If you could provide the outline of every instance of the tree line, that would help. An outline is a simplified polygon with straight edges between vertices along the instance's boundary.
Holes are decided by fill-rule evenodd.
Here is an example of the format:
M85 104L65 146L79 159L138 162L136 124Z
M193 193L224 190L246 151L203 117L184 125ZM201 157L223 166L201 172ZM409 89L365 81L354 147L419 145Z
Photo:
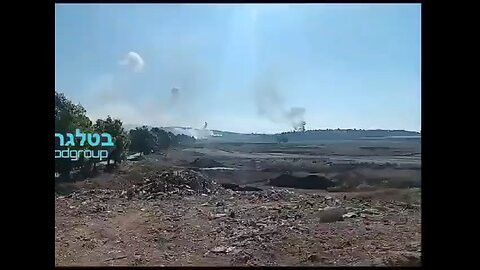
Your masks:
M182 134L176 135L171 132L167 132L157 127L149 128L145 126L133 129L128 132L123 128L123 122L119 119L114 119L109 116L105 119L99 119L93 123L87 115L85 108L80 104L75 104L66 98L64 94L55 91L55 133L59 133L63 134L72 133L77 129L84 133L110 133L115 146L107 148L100 145L93 147L87 144L80 146L80 142L81 138L75 137L75 145L69 148L73 150L108 150L107 166L113 166L125 160L127 151L136 152L141 152L147 154L167 149L170 147L185 144L189 144L194 142L195 138ZM81 154L78 160L74 160L63 158L55 158L55 172L59 174L60 179L65 180L70 179L70 175L73 170L79 170L82 176L87 177L91 175L97 171L97 164L100 160L92 157L88 158ZM60 145L57 139L55 149L59 149Z

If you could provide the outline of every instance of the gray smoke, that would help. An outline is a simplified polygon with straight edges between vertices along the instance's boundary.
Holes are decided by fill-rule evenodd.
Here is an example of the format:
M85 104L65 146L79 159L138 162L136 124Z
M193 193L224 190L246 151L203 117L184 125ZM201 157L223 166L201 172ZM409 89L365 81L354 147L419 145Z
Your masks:
M177 88L172 88L171 91L171 98L172 102L176 102L174 101L178 100L179 94L179 89Z
M155 54L141 55L133 52L126 55L120 62L122 68L117 71L112 70L96 80L86 91L92 93L81 100L86 106L87 110L92 118L104 118L108 115L122 119L124 123L136 124L140 123L155 126L186 126L198 123L205 119L203 112L204 107L210 105L202 103L199 97L204 95L205 91L215 81L208 63L208 59L195 41L197 35L175 35L173 30L167 42L163 42L155 46ZM149 78L150 82L148 86L138 85L143 78Z
M264 117L275 123L287 123L296 131L304 132L306 123L304 119L306 109L302 107L293 107L289 108L286 106L283 98L272 83L265 81L257 84L255 101L256 101L257 112L259 116Z
M286 118L290 120L291 124L295 131L299 131L301 132L305 131L305 127L306 123L304 120L305 108L299 107L293 107L286 113Z

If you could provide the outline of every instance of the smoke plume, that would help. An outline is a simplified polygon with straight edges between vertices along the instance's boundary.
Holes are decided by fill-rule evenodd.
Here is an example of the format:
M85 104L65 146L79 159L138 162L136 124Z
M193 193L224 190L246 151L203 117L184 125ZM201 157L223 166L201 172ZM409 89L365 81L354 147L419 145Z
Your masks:
M275 123L284 123L288 124L296 131L304 132L306 123L304 119L306 109L302 107L293 107L289 108L286 106L283 98L277 90L276 86L268 81L263 81L258 83L257 82L256 93L256 100L257 114L262 117L264 117Z
M133 71L136 72L141 72L144 66L144 61L143 59L138 53L131 51L120 61L120 65L127 66Z
M304 120L305 108L299 107L293 107L286 113L286 118L290 120L291 124L295 131L301 131L301 132L305 131L305 127L306 123Z
M177 101L179 96L179 91L180 91L179 89L174 87L174 88L171 89L171 99L172 103Z

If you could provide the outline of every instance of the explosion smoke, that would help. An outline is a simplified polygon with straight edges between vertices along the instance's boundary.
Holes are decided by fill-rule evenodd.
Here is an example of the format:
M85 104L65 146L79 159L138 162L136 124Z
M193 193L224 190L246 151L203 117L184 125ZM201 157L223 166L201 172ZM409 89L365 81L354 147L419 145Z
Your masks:
M256 94L256 100L257 112L260 116L265 117L271 121L275 123L287 123L292 126L295 131L299 131L301 132L305 131L305 127L306 123L304 119L304 115L306 110L302 107L292 107L287 109L284 103L283 97L279 94L275 87L269 82L264 82L257 85Z
M174 88L171 89L171 95L172 101L176 101L178 99L179 93L179 89L174 87Z

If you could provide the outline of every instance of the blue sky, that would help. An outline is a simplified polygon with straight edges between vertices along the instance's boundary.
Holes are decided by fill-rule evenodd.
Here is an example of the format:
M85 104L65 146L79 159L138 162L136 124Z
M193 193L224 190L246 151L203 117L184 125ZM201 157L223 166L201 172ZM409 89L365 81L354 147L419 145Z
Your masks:
M241 132L278 132L292 129L292 121L305 120L307 129L331 128L402 129L419 131L421 124L421 6L417 4L347 5L343 4L273 5L156 4L90 5L57 4L55 15L55 87L73 101L83 105L92 119L103 118L107 115L120 118L127 124L144 124L162 126L188 126L201 128L206 120L209 128ZM290 120L287 115L291 108L304 108L304 113ZM179 90L175 96L170 89L175 87Z

